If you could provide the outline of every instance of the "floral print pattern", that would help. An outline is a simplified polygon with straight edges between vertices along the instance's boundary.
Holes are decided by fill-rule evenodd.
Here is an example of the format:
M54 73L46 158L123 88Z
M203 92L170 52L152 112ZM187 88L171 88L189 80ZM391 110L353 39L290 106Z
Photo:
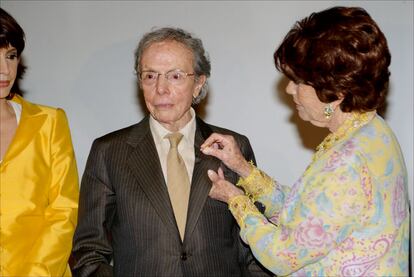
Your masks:
M296 244L303 246L307 248L320 248L331 245L333 240L333 235L325 231L323 224L323 220L319 218L308 217L304 222L300 224L296 230L294 235Z
M265 206L264 214L260 213L248 196L240 196L229 202L229 207L241 228L240 236L251 248L253 253L262 264L277 275L306 276L407 276L409 263L408 259L409 241L409 207L407 187L407 173L399 145L393 133L381 117L376 115L364 125L352 130L318 156L308 167L304 173L292 187L283 186L273 180L273 188L269 191L269 183L271 178L257 168L253 168L252 175L261 177L252 179L241 184L248 195L254 187L255 199ZM261 184L266 184L262 194L259 193Z
M407 216L408 210L407 212L406 205L407 207L406 201L404 185L404 181L402 177L398 176L397 178L395 187L393 195L392 203L393 221L396 227L399 227L400 225L404 220Z

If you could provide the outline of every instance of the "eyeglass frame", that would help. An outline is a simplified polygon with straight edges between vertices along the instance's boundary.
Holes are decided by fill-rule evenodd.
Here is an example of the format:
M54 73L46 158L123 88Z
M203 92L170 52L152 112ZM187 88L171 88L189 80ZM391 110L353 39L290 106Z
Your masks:
M167 74L171 73L172 72L177 72L181 74L186 77L182 80L186 80L188 76L196 76L196 73L188 73L180 69L173 69L164 73L160 73L156 71L150 70L145 70L136 72L141 83L143 83L143 78L142 80L141 74L148 72L150 72L156 74L156 78L154 79L154 83L149 85L157 84L156 83L158 80L160 75L164 75L164 78L169 82L167 83L172 84L172 82L167 78Z

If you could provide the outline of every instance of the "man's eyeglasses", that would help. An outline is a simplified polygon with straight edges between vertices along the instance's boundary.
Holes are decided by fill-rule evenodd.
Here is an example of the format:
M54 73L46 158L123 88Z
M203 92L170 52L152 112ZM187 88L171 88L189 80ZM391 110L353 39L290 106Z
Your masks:
M153 85L157 82L158 78L160 75L164 75L164 76L169 83L173 85L183 85L188 76L193 76L196 74L192 73L187 73L179 69L174 69L176 70L172 70L165 73L160 73L153 71L145 71L139 72L139 77L142 84L148 86Z

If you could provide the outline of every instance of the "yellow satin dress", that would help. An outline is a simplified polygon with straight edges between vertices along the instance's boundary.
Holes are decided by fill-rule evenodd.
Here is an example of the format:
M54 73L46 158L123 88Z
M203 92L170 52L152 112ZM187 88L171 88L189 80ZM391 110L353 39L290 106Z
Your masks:
M33 104L26 101L18 95L11 99L22 106L21 118L15 135L0 165L0 276L71 276L68 260L71 251L73 234L76 226L79 190L78 173L67 120L63 110Z

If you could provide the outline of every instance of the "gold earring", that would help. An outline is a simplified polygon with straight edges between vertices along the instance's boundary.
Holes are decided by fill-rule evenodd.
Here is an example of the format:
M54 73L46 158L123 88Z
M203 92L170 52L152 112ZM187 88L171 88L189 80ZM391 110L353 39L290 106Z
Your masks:
M330 118L334 112L334 108L333 108L332 104L328 104L324 107L324 111L323 112L326 119L330 119Z

